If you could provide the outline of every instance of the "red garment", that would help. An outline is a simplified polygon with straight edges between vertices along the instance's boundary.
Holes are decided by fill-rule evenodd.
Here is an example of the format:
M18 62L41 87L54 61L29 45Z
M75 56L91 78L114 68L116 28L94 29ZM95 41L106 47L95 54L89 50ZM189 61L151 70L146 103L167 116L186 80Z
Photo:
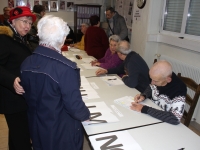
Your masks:
M100 58L104 57L105 53L109 46L108 38L105 32L102 28L93 26L89 27L88 28L85 35L85 50L89 56L92 56L96 58L96 59L100 59Z

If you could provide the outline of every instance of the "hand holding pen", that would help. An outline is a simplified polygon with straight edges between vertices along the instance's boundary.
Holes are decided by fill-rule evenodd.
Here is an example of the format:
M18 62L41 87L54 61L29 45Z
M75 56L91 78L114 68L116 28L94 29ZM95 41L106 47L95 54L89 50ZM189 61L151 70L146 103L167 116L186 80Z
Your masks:
M141 111L143 107L143 105L138 103L142 101L146 98L142 95L141 94L137 94L134 98L134 102L132 102L130 108L135 111L141 112Z
M143 95L139 94L138 94L134 97L134 101L137 103L142 102L145 98Z

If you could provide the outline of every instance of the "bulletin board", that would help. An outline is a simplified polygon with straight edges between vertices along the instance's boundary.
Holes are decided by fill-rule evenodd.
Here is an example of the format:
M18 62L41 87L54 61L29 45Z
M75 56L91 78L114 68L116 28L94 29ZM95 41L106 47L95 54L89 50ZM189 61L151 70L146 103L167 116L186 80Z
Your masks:
M122 16L125 18L126 24L129 29L133 28L132 27L133 19L133 12L134 4L134 0L116 0L115 6L115 10Z

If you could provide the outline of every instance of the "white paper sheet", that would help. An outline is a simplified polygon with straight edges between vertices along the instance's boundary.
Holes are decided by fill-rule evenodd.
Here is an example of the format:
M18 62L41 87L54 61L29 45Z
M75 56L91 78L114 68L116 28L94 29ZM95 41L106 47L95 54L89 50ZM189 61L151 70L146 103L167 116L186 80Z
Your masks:
M119 85L123 85L124 83L122 80L115 76L106 76L102 77L99 77L104 81L110 86Z
M91 66L91 64L84 63L86 64L80 64L86 69L98 69L100 67L95 66Z
M85 77L86 76L81 76L81 88L80 89L83 101L84 100L93 99L100 98L98 94L94 89L93 87L92 89L92 87L88 81Z
M125 96L118 99L115 99L114 102L119 105L123 107L132 111L134 110L131 110L130 106L133 105L130 103L134 102L134 98L131 96ZM145 103L141 102L140 103L140 104L145 105L147 105ZM136 112L135 110L134 112Z
M81 60L85 63L89 63L95 59L89 58L82 58Z
M119 117L123 117L124 115L117 109L115 105L111 105L111 107L116 113Z
M118 122L119 120L112 112L112 110L104 103L106 102L94 102L92 103L85 103L88 108L90 112L91 116L92 119L88 122L89 121L81 123L85 126L88 125L94 125L104 123Z
M65 51L64 52L63 50L62 55L66 57L70 55Z
M92 136L89 136L89 139L94 149L94 150L111 149L108 147L112 146L112 149L116 149L131 150L142 150L142 149L135 139L130 135L128 131L117 131L119 132L114 132L110 133L100 134ZM110 141L112 142L113 143L108 143L106 142ZM114 141L111 141L113 138Z
M72 47L70 47L69 50L73 52L80 52L80 50L76 48Z
M75 58L71 57L68 58L68 59L74 62L75 60Z

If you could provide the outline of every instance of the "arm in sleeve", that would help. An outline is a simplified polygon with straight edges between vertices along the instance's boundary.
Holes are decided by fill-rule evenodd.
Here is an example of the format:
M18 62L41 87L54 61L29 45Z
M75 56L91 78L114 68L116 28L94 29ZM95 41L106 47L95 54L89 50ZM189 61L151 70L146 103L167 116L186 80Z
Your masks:
M81 121L84 121L89 119L90 113L88 109L82 99L80 91L80 77L78 69L70 69L72 68L68 69L61 75L60 80L59 82L62 96L64 107L65 110L74 118Z
M179 97L175 97L172 101L173 102L170 107L170 111L164 111L155 109L147 106L143 106L142 110L140 111L143 113L145 113L151 115L151 116L161 120L168 123L176 125L180 123L180 120L184 112L185 100L185 96L177 96ZM164 107L163 109L165 109Z
M87 53L87 43L88 41L87 42L88 38L87 35L88 37L87 32L86 30L86 34L84 36L84 49Z
M106 55L107 57L108 53L109 49L108 48L104 56L105 57L103 57L99 59L98 58L98 62L102 63L100 64L105 63ZM99 66L103 68L101 65ZM105 67L105 69L106 69L106 68Z
M5 44L2 40L2 42L0 42L0 85L1 85L7 88L13 92L15 93L14 86L13 88L14 81L16 77L16 76L12 74L8 71L5 68L5 66L8 60L10 53L9 49L9 45Z
M150 86L151 85L147 86L147 87L143 93L141 94L144 96L146 97L144 98L151 98L152 96L152 90Z
M122 63L122 64L114 68L111 68L107 70L109 72L106 74L119 74L117 75L121 74L125 74L124 69L124 63Z
M128 68L126 68L128 72L128 76L127 76L123 78L122 79L126 86L127 85L128 87L135 88L138 84L138 80L140 73L140 69L139 67L141 66L137 65L137 61L136 63L137 60L130 60L130 62L128 62L127 67Z
M84 50L85 49L84 44L85 46L84 34L81 39L81 40L77 46L78 46L78 49Z
M122 59L121 61L118 57L117 59L118 55L117 57L113 57L110 59L106 61L108 62L104 63L101 63L100 66L101 67L106 69L113 68L119 65L122 61Z
M148 114L153 117L165 122L175 125L179 124L180 122L180 120L171 112L164 111L155 109L147 106L143 106L142 110L140 111L143 113Z
M119 22L121 30L119 34L119 36L122 38L120 39L125 39L128 35L128 29L125 22L125 20L122 16L122 18L120 18Z

